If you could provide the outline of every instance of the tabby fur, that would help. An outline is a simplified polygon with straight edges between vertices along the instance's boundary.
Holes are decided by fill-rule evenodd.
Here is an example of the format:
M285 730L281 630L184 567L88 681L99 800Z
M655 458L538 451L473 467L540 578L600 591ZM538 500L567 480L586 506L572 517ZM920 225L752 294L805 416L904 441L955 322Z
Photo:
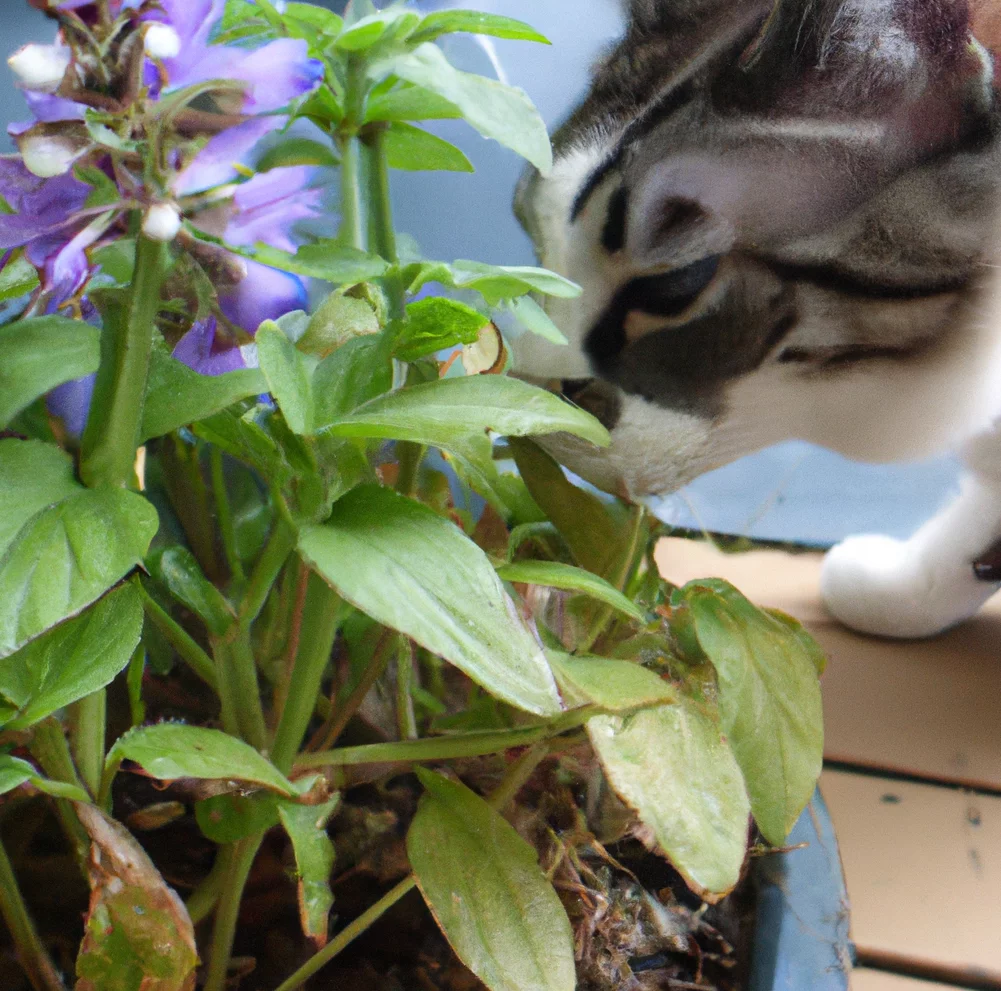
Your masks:
M608 452L562 437L551 442L564 461L596 483L634 498L672 491L706 471L776 442L799 437L867 462L909 459L972 443L971 473L944 533L931 524L908 543L858 537L832 552L825 569L825 594L833 611L856 628L897 636L927 635L967 617L998 587L975 576L973 563L1001 534L1001 445L993 426L1001 409L1001 287L997 275L1001 164L1001 110L993 54L974 37L970 7L960 0L632 0L626 35L597 68L590 93L555 136L556 161L551 174L528 173L519 187L516 206L544 264L582 284L581 299L552 302L549 312L570 340L569 349L522 337L517 348L519 367L532 377L563 379L566 393L601 416L613 432Z

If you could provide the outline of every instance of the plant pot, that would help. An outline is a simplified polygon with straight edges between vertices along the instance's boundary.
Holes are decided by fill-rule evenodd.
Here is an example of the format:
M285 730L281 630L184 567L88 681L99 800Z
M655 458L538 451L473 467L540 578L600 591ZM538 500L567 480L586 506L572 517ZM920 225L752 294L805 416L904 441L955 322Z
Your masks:
M754 873L758 890L756 928L749 991L847 991L854 950L849 936L849 905L838 846L829 813L819 790L790 835L788 851L760 859ZM802 849L791 849L805 843Z

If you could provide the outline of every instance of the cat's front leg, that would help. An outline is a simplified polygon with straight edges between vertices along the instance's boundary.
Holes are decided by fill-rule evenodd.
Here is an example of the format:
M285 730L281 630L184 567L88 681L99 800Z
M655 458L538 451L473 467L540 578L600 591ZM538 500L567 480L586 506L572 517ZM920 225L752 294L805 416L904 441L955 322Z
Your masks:
M874 535L852 537L830 550L824 562L821 587L825 606L839 621L860 632L896 638L920 638L937 634L972 616L1001 586L1001 582L992 582L976 575L975 562L982 562L1001 537L1001 432L996 428L973 439L963 454L970 471L963 479L959 496L906 541ZM981 565L980 576L992 577L996 574Z

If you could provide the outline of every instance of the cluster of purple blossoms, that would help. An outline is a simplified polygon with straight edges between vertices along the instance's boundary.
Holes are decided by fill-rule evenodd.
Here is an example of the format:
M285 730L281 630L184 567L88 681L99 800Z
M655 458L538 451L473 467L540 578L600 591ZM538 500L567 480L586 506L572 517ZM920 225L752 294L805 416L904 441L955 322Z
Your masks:
M68 312L87 317L94 312L86 301L86 285L95 273L94 251L127 233L127 218L141 212L146 236L179 243L201 261L214 254L207 268L228 274L217 283L218 312L195 324L176 346L175 355L206 375L243 366L239 337L253 334L261 322L306 305L306 289L299 278L227 251L199 238L199 231L239 248L260 242L294 252L293 226L319 214L325 191L315 188L315 169L288 166L255 175L247 166L260 139L287 124L281 109L317 88L323 77L323 64L309 57L306 41L280 38L255 48L213 44L212 35L225 10L225 0L107 0L103 10L89 0L64 0L54 6L70 24L94 25L100 16L115 18L114 66L96 63L81 45L68 45L66 24L53 45L28 45L8 60L34 116L31 121L10 127L21 156L0 156L0 196L12 212L0 214L0 270L19 248L39 272L41 284L30 304L29 314ZM73 432L85 415L79 399L90 391L72 383L50 398L50 406L76 407L59 409ZM139 153L133 135L150 142L146 154ZM211 111L195 100L211 96Z

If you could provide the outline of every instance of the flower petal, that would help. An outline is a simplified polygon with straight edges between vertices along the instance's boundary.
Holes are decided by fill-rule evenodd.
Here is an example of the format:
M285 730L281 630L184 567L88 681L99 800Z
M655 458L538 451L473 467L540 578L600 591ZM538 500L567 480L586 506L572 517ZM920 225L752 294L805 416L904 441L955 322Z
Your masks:
M172 352L174 358L202 374L215 376L246 367L239 346L220 346L216 340L217 322L215 316L205 320L196 322L189 332L183 336Z
M76 440L82 435L88 418L96 376L92 375L69 381L57 387L49 393L46 399L47 407L52 414L62 420L67 433Z
M45 268L45 289L53 294L54 302L61 305L83 287L91 272L90 263L85 252L107 231L116 216L114 211L102 215L81 230L47 261Z
M310 166L294 166L285 168L278 168L257 175L239 187L234 195L235 212L230 219L223 239L236 246L250 246L262 242L283 250L295 252L296 244L292 237L292 229L297 222L320 215L326 191L321 188L308 188L317 172Z
M235 165L248 163L252 149L265 135L284 126L287 118L283 116L267 116L253 119L224 131L213 137L195 157L175 178L171 186L173 194L180 196L193 194L233 180L239 174Z
M69 174L46 180L33 175L17 156L0 156L0 195L15 212L11 214L0 213L0 250L24 245L28 242L66 228L72 221L74 216L84 205L90 193L90 187Z
M233 289L219 295L220 308L229 320L251 333L255 333L261 323L267 320L275 320L293 310L305 308L308 304L308 295L304 283L296 276L247 260L247 276Z

